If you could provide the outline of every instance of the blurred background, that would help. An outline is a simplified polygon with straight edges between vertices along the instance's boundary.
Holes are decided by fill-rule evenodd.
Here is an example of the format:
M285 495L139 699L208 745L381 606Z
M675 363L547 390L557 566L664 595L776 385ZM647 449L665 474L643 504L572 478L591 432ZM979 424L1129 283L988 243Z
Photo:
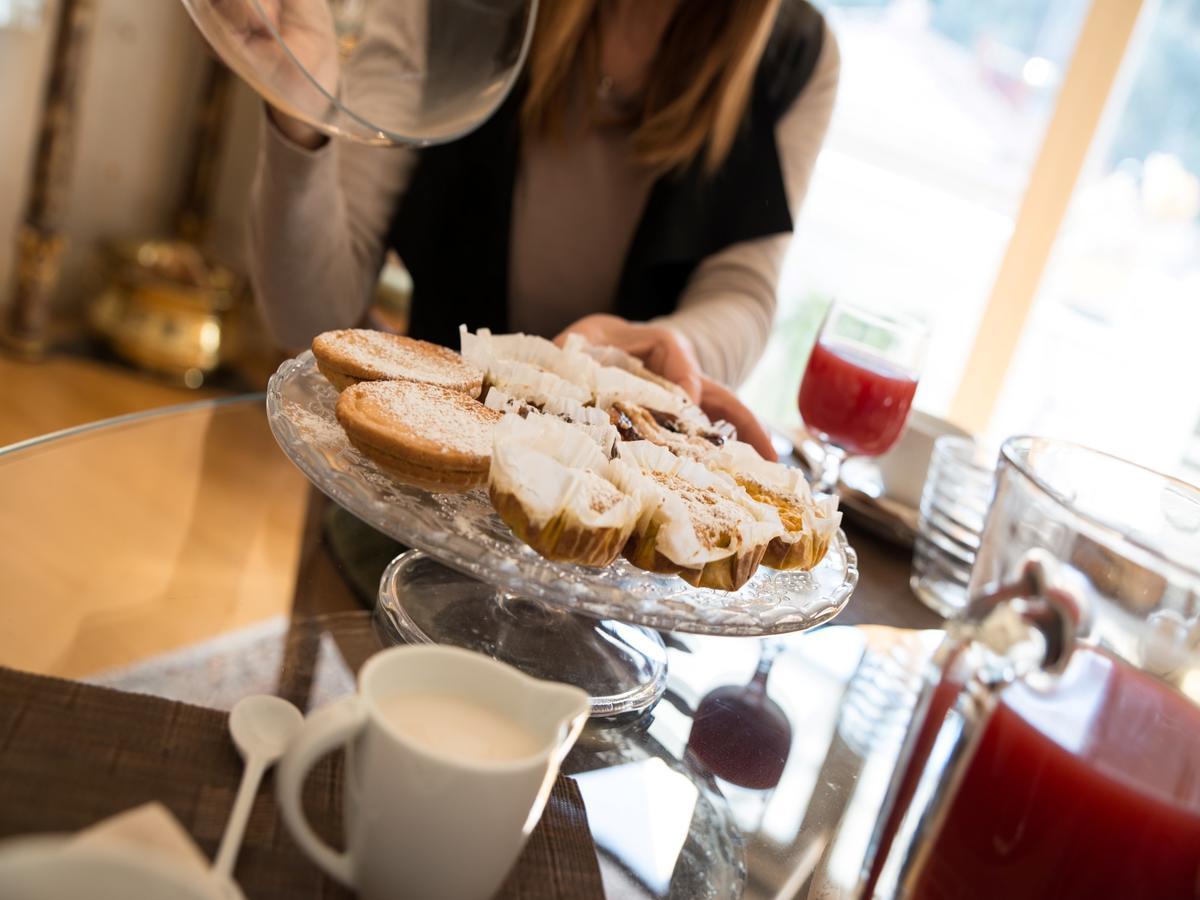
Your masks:
M1029 431L1077 440L1197 480L1200 467L1200 0L835 0L819 3L837 33L844 62L837 109L780 283L779 317L767 355L742 392L758 413L783 426L798 423L796 389L821 317L833 297L904 311L929 321L935 335L916 405L990 438ZM0 303L10 339L0 361L0 444L96 418L189 399L261 388L281 355L265 339L242 280L244 212L259 125L259 100L214 64L179 3L124 0L0 0ZM404 274L394 266L385 271L377 315L403 319ZM49 319L30 330L19 304L46 294ZM76 101L45 115L46 94L74 85ZM64 49L57 25L66 13L78 42Z

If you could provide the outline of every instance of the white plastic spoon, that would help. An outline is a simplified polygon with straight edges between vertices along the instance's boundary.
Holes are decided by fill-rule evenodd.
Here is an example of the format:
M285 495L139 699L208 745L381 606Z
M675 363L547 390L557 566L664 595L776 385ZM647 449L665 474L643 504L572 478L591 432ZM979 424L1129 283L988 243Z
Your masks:
M245 765L243 776L213 867L214 872L232 880L232 874L253 802L263 775L268 768L281 758L291 740L303 725L303 715L294 705L280 698L266 695L253 695L240 700L234 707L229 717L229 730Z

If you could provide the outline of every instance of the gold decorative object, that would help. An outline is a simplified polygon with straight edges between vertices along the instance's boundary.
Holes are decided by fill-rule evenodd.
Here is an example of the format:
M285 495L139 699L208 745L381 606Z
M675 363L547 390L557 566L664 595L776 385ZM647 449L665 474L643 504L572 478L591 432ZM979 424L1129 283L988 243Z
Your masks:
M244 308L246 291L243 280L230 270L206 259L196 246L186 241L150 241L115 243L105 250L106 287L90 306L91 326L107 341L115 353L132 364L195 389L236 352L240 310Z
M56 35L44 99L29 197L22 225L18 233L12 291L0 325L0 344L23 358L36 359L43 356L47 347L50 306L58 276L63 240L60 231L60 218L74 151L75 112L82 61L93 18L93 0L61 0L58 10Z

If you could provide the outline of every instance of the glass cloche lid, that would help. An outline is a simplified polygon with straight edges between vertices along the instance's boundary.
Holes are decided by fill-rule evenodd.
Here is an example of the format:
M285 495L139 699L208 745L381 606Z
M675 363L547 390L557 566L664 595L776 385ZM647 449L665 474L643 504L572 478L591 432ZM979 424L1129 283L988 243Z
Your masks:
M426 145L446 142L466 134L487 119L503 101L520 71L532 32L538 0L182 0L185 6L217 54L270 104L324 132L372 144Z

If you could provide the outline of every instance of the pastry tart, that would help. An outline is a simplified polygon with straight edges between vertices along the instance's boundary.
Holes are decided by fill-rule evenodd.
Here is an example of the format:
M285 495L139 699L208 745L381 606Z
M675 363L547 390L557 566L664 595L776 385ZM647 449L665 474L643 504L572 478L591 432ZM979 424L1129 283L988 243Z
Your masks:
M368 329L349 329L325 332L314 339L312 349L319 370L339 391L362 381L403 380L434 384L478 398L481 394L484 373L481 369L468 363L457 353L445 347L399 335Z
M338 398L336 414L352 445L401 481L436 492L462 491L485 484L491 460L492 430L503 416L465 394L435 385L406 381L373 381L349 386Z
M591 436L584 430L547 414L531 414L524 418L510 412L495 429L489 480L489 495L498 514L520 539L547 559L590 566L607 566L619 556L639 518L643 504L641 496L617 486L624 463L608 459Z

